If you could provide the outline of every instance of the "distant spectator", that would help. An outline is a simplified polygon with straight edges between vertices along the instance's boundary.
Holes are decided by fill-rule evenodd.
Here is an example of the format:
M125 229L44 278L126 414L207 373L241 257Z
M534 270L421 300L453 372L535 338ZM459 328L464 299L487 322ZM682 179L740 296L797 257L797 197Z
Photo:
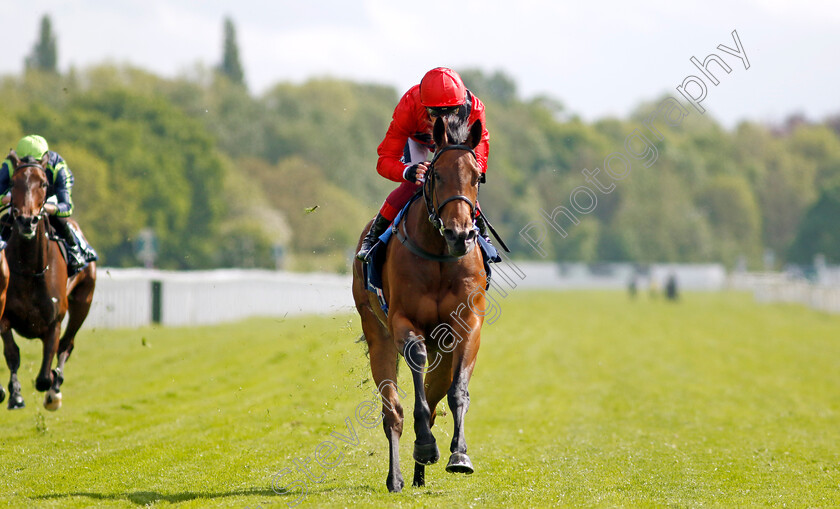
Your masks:
M675 274L671 273L668 277L666 283L665 292L667 300L676 301L678 298L678 291L677 280Z

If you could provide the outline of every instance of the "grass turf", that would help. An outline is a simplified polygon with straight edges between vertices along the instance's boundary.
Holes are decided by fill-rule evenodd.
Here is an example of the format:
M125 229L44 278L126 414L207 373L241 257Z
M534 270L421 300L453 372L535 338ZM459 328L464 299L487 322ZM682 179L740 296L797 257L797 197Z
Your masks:
M840 319L796 306L758 305L746 294L687 294L678 304L608 292L543 293L515 291L501 301L501 319L484 328L481 354L470 386L472 403L467 418L467 441L476 472L472 477L444 473L452 431L451 414L440 416L434 429L442 454L440 463L427 469L427 486L411 488L412 398L404 402L407 419L401 447L402 470L407 486L401 494L386 493L387 449L381 427L363 428L354 414L359 404L372 399L373 386L363 347L353 342L360 332L356 316L252 320L223 327L82 331L66 371L63 408L56 413L45 412L32 382L40 361L40 343L18 339L24 361L20 372L27 408L17 411L0 410L0 505L15 507L168 507L284 507L299 501L299 507L392 506L400 507L695 506L838 506L840 500ZM294 471L280 484L298 483L288 494L278 495L271 489L274 475L313 454L326 439L338 444L328 460L338 463L330 470L312 466L317 483ZM411 391L404 362L398 384ZM350 445L330 436L333 431L352 437ZM9 371L0 369L5 386Z

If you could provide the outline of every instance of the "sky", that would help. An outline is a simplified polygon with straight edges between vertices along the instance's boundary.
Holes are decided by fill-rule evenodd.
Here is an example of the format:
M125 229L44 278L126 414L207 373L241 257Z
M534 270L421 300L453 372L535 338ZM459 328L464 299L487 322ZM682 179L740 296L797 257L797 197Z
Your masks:
M1 0L0 5L6 36L0 51L0 75L20 74L25 57L35 45L42 15L49 14L57 39L60 71L105 63L127 63L167 77L183 76L200 65L212 67L221 61L224 17L233 19L247 84L252 93L260 94L278 82L304 82L307 78L328 76L394 86L401 92L417 82L428 69L439 66L504 72L514 79L521 99L546 95L563 102L568 112L588 120L629 114L640 103L668 94L685 101L676 88L690 75L704 78L690 60L717 53L732 70L727 74L713 63L709 67L720 82L715 86L706 79L705 112L730 129L743 119L777 124L792 113L801 113L815 121L840 112L840 66L833 59L840 49L840 3L835 0L665 0L560 2L547 0L483 1L430 0L425 2L312 0L307 2L239 0ZM716 48L721 45L736 49L732 32L736 30L749 64ZM699 96L699 86L689 85L685 90Z

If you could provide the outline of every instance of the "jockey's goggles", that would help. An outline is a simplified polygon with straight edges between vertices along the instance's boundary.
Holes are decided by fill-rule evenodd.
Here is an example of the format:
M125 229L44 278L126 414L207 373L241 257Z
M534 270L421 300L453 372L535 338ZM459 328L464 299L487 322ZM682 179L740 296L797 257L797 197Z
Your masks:
M441 107L425 107L430 117L438 117L445 116L456 113L461 106L457 106Z

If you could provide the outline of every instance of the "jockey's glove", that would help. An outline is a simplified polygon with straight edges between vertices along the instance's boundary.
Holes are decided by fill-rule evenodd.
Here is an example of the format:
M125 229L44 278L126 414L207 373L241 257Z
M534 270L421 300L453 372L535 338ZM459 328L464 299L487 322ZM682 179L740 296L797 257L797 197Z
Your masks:
M409 182L414 183L420 183L424 182L425 176L426 167L419 164L413 164L406 167L403 174L404 179ZM422 170L418 176L418 170L422 168Z

